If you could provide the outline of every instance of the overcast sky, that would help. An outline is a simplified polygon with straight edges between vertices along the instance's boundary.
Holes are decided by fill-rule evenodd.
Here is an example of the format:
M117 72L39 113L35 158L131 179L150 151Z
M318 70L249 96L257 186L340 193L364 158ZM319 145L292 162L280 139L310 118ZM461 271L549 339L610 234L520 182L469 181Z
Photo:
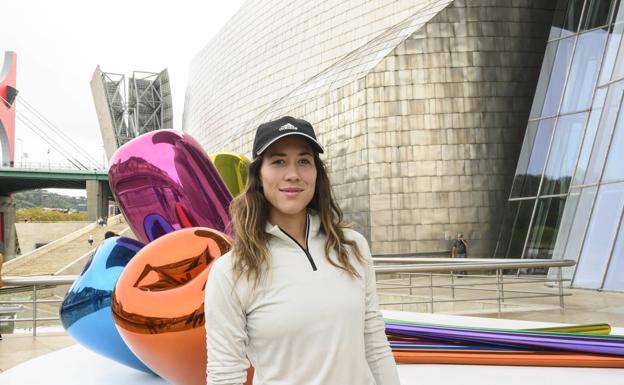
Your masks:
M100 64L102 71L131 75L132 70L158 72L168 67L172 88L174 116L174 128L181 129L184 96L189 66L192 59L236 12L244 1L138 0L75 1L65 0L14 0L1 3L0 61L4 59L4 50L17 52L17 86L20 96L50 121L69 135L98 161L103 162L103 148L89 84L94 70ZM27 153L28 161L46 163L50 146L40 139L22 122L16 119L17 133L15 162L19 165L23 153ZM59 152L51 148L49 158L52 163L64 161ZM17 103L17 115L25 114Z

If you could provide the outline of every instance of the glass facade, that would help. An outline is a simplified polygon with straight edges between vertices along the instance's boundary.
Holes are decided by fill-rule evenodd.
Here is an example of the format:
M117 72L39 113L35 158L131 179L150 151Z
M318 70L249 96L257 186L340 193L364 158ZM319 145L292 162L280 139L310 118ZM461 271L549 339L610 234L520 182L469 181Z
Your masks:
M571 286L596 289L624 290L624 227L622 223L624 208L624 51L622 35L624 31L624 12L619 0L572 0L558 2L514 179L510 194L507 211L495 253L498 258L551 258L576 260L578 265L564 270L564 277L571 280Z

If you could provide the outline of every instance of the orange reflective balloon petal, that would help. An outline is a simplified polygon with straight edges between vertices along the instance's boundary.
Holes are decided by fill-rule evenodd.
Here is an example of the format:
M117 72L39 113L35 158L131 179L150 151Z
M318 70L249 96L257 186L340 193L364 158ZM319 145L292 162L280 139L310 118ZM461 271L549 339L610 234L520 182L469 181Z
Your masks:
M174 385L206 385L206 340L204 310L204 296L205 284L213 261L228 251L231 246L229 238L223 233L208 228L187 228L164 235L145 246L128 264L120 276L112 296L112 309L114 321L125 343L149 368ZM251 371L247 383L251 385Z

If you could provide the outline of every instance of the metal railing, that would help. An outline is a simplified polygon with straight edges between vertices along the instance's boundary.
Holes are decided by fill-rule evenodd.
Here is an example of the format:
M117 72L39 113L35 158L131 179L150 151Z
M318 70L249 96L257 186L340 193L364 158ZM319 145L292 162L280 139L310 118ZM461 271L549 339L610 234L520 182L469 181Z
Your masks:
M0 289L0 295L15 293L31 293L31 299L25 299L0 300L0 322L5 323L28 322L32 322L32 334L36 337L38 324L45 321L56 321L61 320L59 316L42 317L38 313L38 306L48 304L61 303L63 299L61 297L55 298L40 298L39 293L40 290L55 288L61 285L70 285L77 279L77 275L62 275L57 276L29 276L21 277L13 276L3 277L4 287ZM17 315L22 309L24 304L32 307L32 317L18 317Z
M455 259L399 257L395 258L374 257L378 291L381 298L390 297L395 300L379 302L382 307L399 307L404 310L416 307L418 311L423 311L417 306L425 304L428 311L434 313L436 304L451 304L466 303L486 305L492 302L496 305L496 312L501 313L504 307L513 308L519 306L511 301L551 297L558 297L558 306L564 309L564 297L570 295L564 292L564 282L569 281L563 278L562 268L574 266L576 262L572 260L557 260L543 259L521 260L489 259ZM533 269L541 271L545 269L555 269L555 275L537 275L519 274L520 271ZM550 285L556 287L555 291L535 291L535 284ZM508 289L509 285L528 285L532 286L530 290L524 289ZM474 272L482 272L490 274L474 274ZM503 274L507 271L512 271L512 274ZM485 309L484 313L493 312Z
M561 268L575 265L573 260L515 260L469 259L458 260L435 258L390 258L379 257L374 258L378 289L380 297L386 296L401 297L402 301L381 302L382 306L400 306L427 303L430 312L434 312L434 304L439 303L494 300L498 305L498 313L502 310L503 303L511 299L559 296L559 306L563 308L565 295ZM23 277L9 276L3 278L5 286L0 289L0 296L11 293L32 293L31 299L4 300L0 297L0 316L10 316L17 306L28 305L32 306L32 317L12 317L0 319L3 322L30 322L32 326L32 334L37 335L37 328L41 322L61 320L59 316L42 317L38 314L39 306L46 304L61 303L64 293L58 293L50 298L41 298L39 291L73 283L78 275L60 275L58 276L27 276ZM508 276L503 275L504 270L527 269L532 268L540 269L549 268L557 268L556 277L551 279L546 276L523 278L518 278L515 274ZM542 283L553 282L557 287L557 293L546 293L506 289L507 284L520 283ZM496 292L494 296L480 296L476 298L460 298L455 295L458 290L482 292ZM450 291L450 297L435 297L435 289L442 289ZM476 271L494 271L489 275L464 274ZM460 277L465 277L460 285L457 280ZM446 282L440 282L441 278L445 278ZM486 287L495 285L493 289ZM418 291L426 291L424 295ZM420 283L424 278L425 284ZM461 274L456 271L466 272Z
M53 171L56 170L83 170L88 168L81 168L74 164L69 163L47 162L37 162L17 161L19 162L14 162L12 166L8 164L2 164L1 167L8 168L22 169L43 170ZM92 170L103 170L107 168L104 165L99 168L92 168Z

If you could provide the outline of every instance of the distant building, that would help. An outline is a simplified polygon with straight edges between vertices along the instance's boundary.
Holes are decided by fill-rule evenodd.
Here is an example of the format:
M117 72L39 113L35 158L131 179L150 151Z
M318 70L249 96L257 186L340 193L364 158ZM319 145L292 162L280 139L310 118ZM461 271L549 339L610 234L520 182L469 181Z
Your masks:
M107 158L110 159L113 153L123 144L144 133L163 128L173 128L172 100L168 73L166 69L159 73L143 72L135 71L129 79L126 87L126 75L101 72L99 65L94 72L90 83Z

